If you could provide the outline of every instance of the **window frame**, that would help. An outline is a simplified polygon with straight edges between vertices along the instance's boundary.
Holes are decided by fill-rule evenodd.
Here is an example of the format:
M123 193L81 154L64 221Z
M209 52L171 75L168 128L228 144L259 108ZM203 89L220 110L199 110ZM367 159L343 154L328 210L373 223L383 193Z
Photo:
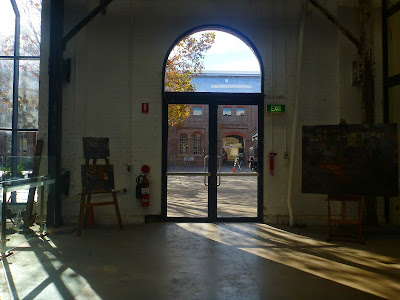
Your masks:
M225 116L232 116L232 108L230 107L223 107L222 111L222 115ZM225 113L225 109L226 110L228 111L229 109L229 114Z
M193 116L202 116L203 114L203 108L201 107L194 107L193 110ZM200 112L199 114L195 114L196 109L197 111L201 111Z
M201 155L203 151L203 147L202 136L200 133L195 133L193 137L193 155Z
M241 116L245 116L245 108L239 107L237 108L236 109L236 116L243 117ZM242 111L244 112L242 113L240 113L240 114L237 112Z
M188 148L189 148L188 141L188 135L185 133L183 133L179 135L179 155L185 155L189 153Z
M20 56L21 49L20 45L21 33L20 34L21 26L21 17L16 0L10 0L10 3L13 9L15 17L14 21L15 25L14 40L14 48L13 55L0 55L0 60L5 61L13 61L12 87L12 117L11 128L0 128L0 132L11 132L11 156L18 156L21 152L19 148L22 149L22 145L19 145L19 134L25 132L34 132L37 136L38 131L38 127L32 128L18 127L18 121L19 117L18 113L19 109L19 90L21 81L20 76L20 61L40 61L40 56L30 55ZM38 112L37 119L39 116L39 110Z

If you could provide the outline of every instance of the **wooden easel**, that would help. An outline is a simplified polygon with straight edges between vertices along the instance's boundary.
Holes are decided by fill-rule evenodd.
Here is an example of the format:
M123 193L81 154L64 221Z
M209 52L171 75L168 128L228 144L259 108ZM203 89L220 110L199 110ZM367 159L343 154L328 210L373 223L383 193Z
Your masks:
M364 238L362 234L362 201L363 197L360 195L328 195L327 201L328 205L328 236L327 241L330 241L332 238L337 239L341 239L346 238L346 240L356 241L363 243L365 242ZM337 224L356 225L358 230L357 234L353 235L348 235L333 233L332 230L332 224ZM331 213L330 201L341 201L341 218L332 218ZM357 203L357 218L352 220L347 219L347 210L346 203L349 202Z
M85 165L81 165L82 175L82 190L77 235L80 237L84 223L84 217L87 213L88 209L92 209L96 206L114 205L120 230L123 227L116 194L119 192L114 189L114 182L113 165L109 164L109 160L108 139L102 138L84 138L84 147ZM112 195L113 201L91 203L91 196L94 194L103 194L105 193L111 193ZM105 165L97 165L97 159L105 159ZM85 143L85 139L90 139L90 143ZM96 146L99 146L100 151L96 151ZM93 163L89 164L92 158Z

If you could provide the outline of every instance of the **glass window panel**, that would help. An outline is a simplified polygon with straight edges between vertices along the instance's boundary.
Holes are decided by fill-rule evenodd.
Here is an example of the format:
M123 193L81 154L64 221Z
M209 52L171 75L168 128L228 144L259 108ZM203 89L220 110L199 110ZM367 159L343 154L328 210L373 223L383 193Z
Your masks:
M245 109L243 108L237 108L236 111L236 115L239 116L244 116L245 114Z
M39 65L40 61L36 60L25 60L20 62L19 94L18 121L18 128L25 129L33 129L38 128L38 112L39 90Z
M221 178L221 184L218 188L217 193L218 202L217 203L217 211L218 217L257 217L257 176L238 176L232 177L226 176Z
M37 140L37 132L33 131L25 132L20 132L22 131L18 132L18 155L21 156L34 156L36 148Z
M400 11L388 18L388 69L389 77L400 73Z
M200 107L196 107L194 108L193 109L193 115L198 116L202 115L202 108Z
M4 164L3 158L6 156L10 156L11 154L11 145L12 135L11 131L0 131L0 165Z
M204 176L168 176L167 189L167 217L207 217L208 213L208 187L204 183Z
M254 169L257 169L257 155L255 150L253 149L258 147L258 139L254 137L258 134L258 107L255 105L245 105L246 116L239 116L235 115L229 118L221 117L221 111L226 108L218 107L218 148L222 155L222 172L226 172L231 173L235 166L235 172L242 172L253 173Z
M5 56L12 56L14 51L15 24L15 16L10 0L2 0L0 6L0 55Z
M203 172L208 162L205 158L208 154L208 137L209 109L207 105L203 105L200 107L204 113L200 116L194 116L190 113L184 118L176 116L185 110L185 107L193 108L191 105L179 104L170 104L168 107L168 151L167 156L168 172L183 172L187 173L198 172ZM195 140L196 135L200 136L201 140ZM196 154L194 152L200 150L200 153ZM178 122L175 120L181 120Z
M257 217L257 203L258 177L248 175L258 173L258 139L254 137L258 136L258 107L254 105L247 105L236 109L244 109L247 113L243 116L236 114L229 118L225 118L218 114L218 147L222 153L222 164L219 171L221 175L219 185L217 189L217 217ZM224 108L219 107L219 113ZM233 173L238 176L228 176ZM247 176L240 176L242 174Z
M188 152L188 138L186 134L181 134L179 140L179 154L187 154Z
M232 109L230 108L223 108L223 116L231 116L232 114Z
M33 0L29 1L23 0L16 0L20 14L20 55L27 56L40 56L41 26L41 0Z
M205 30L189 35L184 38L174 47L169 56L166 64L165 73L165 92L207 92L230 93L261 93L261 78L260 65L252 49L240 39L233 35L219 30Z
M12 127L12 120L13 86L13 60L0 60L0 128L7 128L7 129Z
M195 134L193 138L193 154L198 155L202 154L202 136L199 134Z

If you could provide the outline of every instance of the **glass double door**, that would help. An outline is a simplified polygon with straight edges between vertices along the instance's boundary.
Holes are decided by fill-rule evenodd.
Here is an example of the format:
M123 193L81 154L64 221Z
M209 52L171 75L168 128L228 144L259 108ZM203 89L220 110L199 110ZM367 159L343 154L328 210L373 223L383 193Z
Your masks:
M259 109L258 105L228 105L206 104L168 104L168 113L167 166L166 171L166 219L197 219L206 221L225 220L243 220L254 221L259 220L262 206L259 198L258 133Z

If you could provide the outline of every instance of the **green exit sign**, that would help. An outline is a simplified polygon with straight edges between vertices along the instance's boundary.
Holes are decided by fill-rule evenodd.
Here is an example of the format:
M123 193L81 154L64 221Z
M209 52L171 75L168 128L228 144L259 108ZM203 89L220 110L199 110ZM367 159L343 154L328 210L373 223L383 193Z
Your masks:
M268 104L267 107L267 112L285 112L285 105L274 105Z

